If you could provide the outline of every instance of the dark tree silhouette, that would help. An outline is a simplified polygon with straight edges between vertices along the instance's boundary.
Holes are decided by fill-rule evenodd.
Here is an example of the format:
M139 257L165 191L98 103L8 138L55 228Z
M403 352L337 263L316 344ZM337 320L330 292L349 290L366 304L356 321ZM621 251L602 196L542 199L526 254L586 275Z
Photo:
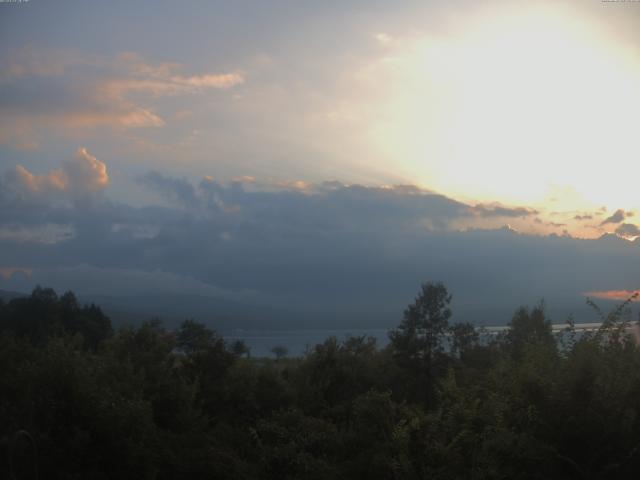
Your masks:
M430 402L434 387L433 382L435 376L442 365L440 361L443 353L443 340L448 328L448 321L452 314L449 307L452 297L442 283L434 283L429 282L422 284L421 289L413 304L409 305L404 313L404 317L397 329L393 330L389 334L394 355L400 366L412 372L416 377L415 392L419 400Z
M534 344L545 345L550 348L555 347L555 340L552 334L551 323L546 317L544 303L542 302L531 310L526 307L521 307L516 310L509 324L509 329L506 336L507 341L511 346L514 355L520 355L526 346Z
M464 323L457 323L451 326L450 331L451 335L450 346L452 354L457 356L462 359L469 350L478 344L479 335L473 324L466 322Z
M275 356L277 361L283 358L288 355L288 350L286 347L282 346L276 346L271 349L271 351Z
M232 352L239 357L244 356L250 357L250 349L247 345L243 340L236 340L232 342L230 347Z
M0 303L0 478L73 478L220 479L224 480L358 478L374 479L545 478L627 479L637 477L640 464L640 351L631 334L625 311L634 307L630 300L608 314L597 310L603 322L597 332L577 332L573 322L560 334L572 340L558 345L542 306L517 309L506 332L480 341L471 324L457 324L448 329L451 297L442 284L425 283L384 349L370 337L329 338L300 356L287 356L283 346L272 349L278 360L243 357L243 343L228 343L207 326L188 319L174 331L153 320L112 332L108 320L96 306L82 306L70 291L58 297L52 289L37 288L32 295Z

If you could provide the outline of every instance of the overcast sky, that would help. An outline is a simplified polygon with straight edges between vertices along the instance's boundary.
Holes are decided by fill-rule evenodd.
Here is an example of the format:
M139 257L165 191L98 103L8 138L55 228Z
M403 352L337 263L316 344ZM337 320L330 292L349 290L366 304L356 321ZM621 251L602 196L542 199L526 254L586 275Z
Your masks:
M258 2L167 1L105 2L32 0L0 6L0 288L27 289L39 282L92 294L131 295L176 292L232 302L342 318L387 318L411 300L422 280L444 280L467 316L497 306L532 303L543 297L562 305L580 305L585 295L619 299L640 287L638 179L640 175L640 138L637 134L640 97L640 4L633 2L472 2L280 1Z

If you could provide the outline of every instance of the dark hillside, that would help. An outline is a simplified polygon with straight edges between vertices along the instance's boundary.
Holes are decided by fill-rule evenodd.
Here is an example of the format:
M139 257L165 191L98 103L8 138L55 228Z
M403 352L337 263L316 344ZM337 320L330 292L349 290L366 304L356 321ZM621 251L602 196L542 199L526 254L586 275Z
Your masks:
M578 335L570 322L562 335L554 336L543 306L517 308L506 332L489 338L469 324L452 323L451 298L443 284L424 284L383 350L372 337L328 338L301 357L289 357L286 349L274 345L272 358L253 358L243 342L227 342L204 324L188 319L172 330L153 320L115 330L99 306L80 304L72 293L60 294L42 287L27 296L0 303L0 465L2 478L92 479L329 479L456 479L505 478L534 479L633 478L640 466L640 350L630 332L626 302L608 315L594 307L604 324L598 331Z

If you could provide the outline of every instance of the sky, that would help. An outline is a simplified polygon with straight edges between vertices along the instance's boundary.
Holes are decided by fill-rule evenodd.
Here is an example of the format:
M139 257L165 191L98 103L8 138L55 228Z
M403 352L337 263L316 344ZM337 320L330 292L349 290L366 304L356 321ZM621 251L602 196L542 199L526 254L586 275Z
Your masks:
M559 2L381 1L170 1L103 2L30 0L0 5L0 289L27 290L39 283L92 295L131 296L182 294L208 299L232 318L296 318L358 323L395 321L422 281L445 280L467 320L499 324L505 321L503 310L544 298L569 312L587 296L621 300L639 288L640 204L638 193L640 138L636 133L640 108L640 2L572 1Z

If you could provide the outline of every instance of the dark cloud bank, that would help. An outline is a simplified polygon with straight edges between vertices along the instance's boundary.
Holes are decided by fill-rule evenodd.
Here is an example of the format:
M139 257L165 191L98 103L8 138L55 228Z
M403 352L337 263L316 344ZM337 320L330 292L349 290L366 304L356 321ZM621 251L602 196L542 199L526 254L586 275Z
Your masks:
M567 237L522 235L508 228L454 230L463 221L534 216L535 210L487 205L470 206L411 186L378 188L329 182L317 185L257 186L251 182L223 184L207 178L197 184L151 172L137 179L139 186L159 194L158 204L136 208L110 200L101 189L63 188L52 191L37 187L47 183L17 183L15 171L4 175L0 193L0 266L32 270L31 278L19 272L0 279L0 289L25 290L37 283L78 291L84 298L98 300L118 315L128 311L143 315L154 312L171 320L190 315L221 328L326 328L389 327L395 325L423 280L443 280L453 294L455 318L480 324L504 324L518 304L532 304L544 297L556 322L572 311L580 320L594 321L593 314L586 317L581 292L640 287L640 244L609 235L594 241Z

